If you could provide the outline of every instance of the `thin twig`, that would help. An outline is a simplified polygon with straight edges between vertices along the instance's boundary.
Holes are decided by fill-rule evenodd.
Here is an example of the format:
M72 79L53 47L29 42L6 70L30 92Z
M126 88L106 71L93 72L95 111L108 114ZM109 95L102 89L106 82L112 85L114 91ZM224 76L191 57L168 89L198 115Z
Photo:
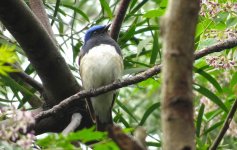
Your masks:
M235 38L230 38L232 39L228 39L223 41L211 46L205 48L199 51L195 54L195 59L198 59L209 54L214 52L218 52L223 51L223 50L232 48L236 46L237 46L237 39Z
M16 65L15 64L11 64L7 63L7 65L9 65L15 69L19 71L11 73L10 74L14 79L14 76L16 76L20 78L20 79L28 84L34 88L41 93L43 92L43 88L42 84L35 80L30 76L21 70L21 68L20 68Z
M122 25L122 23L124 19L126 12L130 2L130 0L122 0L118 9L117 13L113 22L112 25L110 34L112 38L116 41L117 41L119 35L120 29Z
M62 101L57 105L56 105L50 109L42 112L40 113L35 117L37 123L38 120L39 121L44 118L58 113L58 112L63 110L67 108L69 105L71 103L87 97L97 96L97 95L121 88L130 85L138 83L147 79L161 72L161 65L157 65L141 73L129 78L125 79L121 81L117 81L113 83L96 89L90 90L84 90L77 93L67 98ZM211 53L217 52L221 51L219 49L217 50L211 46L209 47L204 49L194 54L196 60L202 57ZM226 44L229 43L229 40L224 41L226 42L220 42L224 45L228 45ZM233 46L228 48L231 48L237 46L237 42L235 42L236 43L231 45ZM219 44L219 46L223 48L222 50L224 50L227 48ZM213 46L216 47L217 43ZM236 41L237 41L237 39L235 39Z
M236 99L233 105L232 106L232 107L229 112L226 119L225 120L224 124L222 128L219 133L214 142L210 148L209 150L216 150L219 144L223 138L225 134L228 129L231 122L237 109L237 99Z
M13 72L9 73L10 77L17 82L21 81L23 82L23 86L27 88L27 89L31 89L32 87L36 90L42 95L43 91L43 87L39 82L35 80L30 76L23 71L20 66L17 65L17 63L15 64L6 63L6 65L10 66L16 70L16 72ZM37 96L33 94L30 98L27 98L29 103L33 108L37 108L43 105L43 99L41 99ZM24 91L22 91L23 97L25 97L28 95Z

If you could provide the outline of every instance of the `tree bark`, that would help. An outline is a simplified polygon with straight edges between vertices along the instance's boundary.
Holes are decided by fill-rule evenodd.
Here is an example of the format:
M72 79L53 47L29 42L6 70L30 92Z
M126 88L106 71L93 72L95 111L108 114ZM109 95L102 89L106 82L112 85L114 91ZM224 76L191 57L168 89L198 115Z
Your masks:
M192 68L194 57L194 38L198 15L199 7L199 0L169 0L168 7L166 13L161 21L161 33L163 41L164 49L163 57L162 76L163 80L162 87L162 119L163 141L163 150L195 150L195 132L193 114L193 104L192 81Z

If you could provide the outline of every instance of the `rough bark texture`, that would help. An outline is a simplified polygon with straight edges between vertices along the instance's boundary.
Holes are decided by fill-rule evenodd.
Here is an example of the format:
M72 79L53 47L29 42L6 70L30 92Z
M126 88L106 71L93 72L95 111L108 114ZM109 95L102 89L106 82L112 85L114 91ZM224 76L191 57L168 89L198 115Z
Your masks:
M169 0L167 11L165 15L161 21L161 32L164 43L163 63L162 70L163 83L162 92L162 118L163 140L163 150L195 150L195 132L193 120L193 104L192 81L192 67L194 56L194 37L196 24L197 22L199 6L199 1L195 0L194 1L186 0Z

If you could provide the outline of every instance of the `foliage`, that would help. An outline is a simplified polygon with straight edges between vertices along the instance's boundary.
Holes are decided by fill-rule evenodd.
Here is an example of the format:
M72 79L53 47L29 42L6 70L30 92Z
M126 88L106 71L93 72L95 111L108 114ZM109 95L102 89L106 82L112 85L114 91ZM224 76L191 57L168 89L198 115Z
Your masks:
M0 74L6 76L8 72L15 72L16 70L17 69L13 69L11 66L6 65L6 63L14 63L17 59L16 55L14 51L14 47L12 47L14 46L10 47L6 45L1 45L0 48Z
M235 47L227 50L209 55L194 62L193 87L195 96L194 101L195 110L196 142L197 149L203 150L208 148L213 142L224 122L228 112L237 96L237 73L236 69L237 51ZM132 76L153 66L161 63L162 50L159 22L161 17L165 12L168 0L132 0L130 4L122 26L118 42L123 51L124 64L125 66L124 77ZM69 65L71 70L80 83L80 78L78 72L77 57L83 42L84 32L91 26L97 24L106 24L112 21L114 18L115 11L119 4L118 0L107 0L93 1L82 0L78 1L66 0L48 0L44 3L56 36L61 53L64 57ZM135 85L127 87L121 89L116 101L113 111L114 121L121 126L128 128L135 128L139 126L144 126L148 133L147 140L147 145L149 149L161 147L162 139L162 133L160 125L160 75L158 74L152 78ZM233 0L212 0L210 1L202 0L199 20L196 31L195 40L195 48L197 52L204 48L212 45L224 39L236 37L237 19L237 3ZM97 132L92 132L92 129L87 129L64 136L60 134L49 134L46 138L40 139L37 143L45 148L60 148L71 149L75 148L70 142L78 139L84 142L95 140L105 139L101 143L95 144L95 149L106 149L105 146L109 149L116 149L114 144L109 140L105 138L105 134ZM24 107L28 109L31 108L27 102L29 99L23 89L33 95L39 96L36 90L25 85L21 81L7 80L0 77L0 105L8 105L12 103L20 108ZM13 39L5 33L4 29L1 30L0 43L7 43L16 46L17 55L24 72L39 81L38 76L31 64L27 61L27 57L19 45L15 43ZM236 149L237 137L237 118L235 117L229 129L220 146L221 149ZM0 47L0 73L4 75L9 71L14 71L7 67L4 69L2 62L12 63L15 58L12 52L9 53L6 47Z
M91 129L83 129L83 130L72 133L69 133L69 135L65 136L61 134L50 134L46 137L37 141L37 144L41 146L44 149L55 149L64 147L62 148L69 150L81 149L74 146L76 145L76 141L80 140L81 141L84 143L90 142L101 141L98 143L92 144L93 149L98 150L109 150L114 149L112 150L117 150L119 149L114 142L107 138L107 134L103 132L95 131L94 132L94 128L89 128Z

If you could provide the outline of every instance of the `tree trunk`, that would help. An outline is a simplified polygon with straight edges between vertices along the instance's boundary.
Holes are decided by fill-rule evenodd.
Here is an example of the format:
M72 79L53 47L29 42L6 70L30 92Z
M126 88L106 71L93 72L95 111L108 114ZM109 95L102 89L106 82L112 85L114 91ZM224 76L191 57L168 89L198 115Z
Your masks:
M164 49L163 58L162 75L163 79L162 90L162 118L163 140L163 150L195 150L195 132L193 114L193 104L192 81L192 68L194 56L193 57L194 49L194 41L195 29L197 22L199 6L199 0L169 0L169 4L165 15L161 21L161 33L163 41Z

